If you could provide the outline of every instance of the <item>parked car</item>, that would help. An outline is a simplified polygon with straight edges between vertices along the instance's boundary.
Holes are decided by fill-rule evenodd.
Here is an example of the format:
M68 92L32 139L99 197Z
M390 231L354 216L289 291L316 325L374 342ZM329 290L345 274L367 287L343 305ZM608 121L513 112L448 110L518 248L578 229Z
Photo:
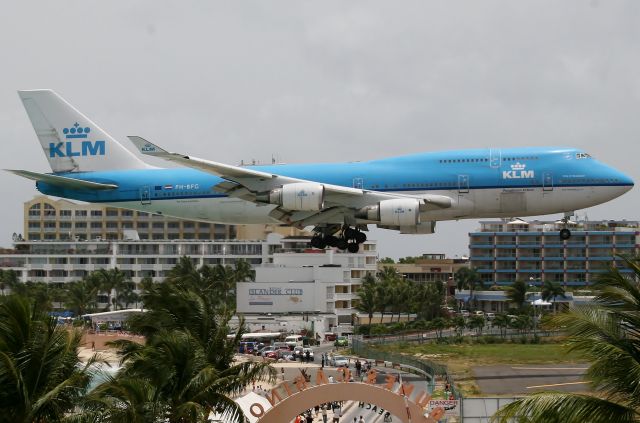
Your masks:
M338 336L335 341L334 344L334 346L339 347L344 347L349 345L348 342L348 338L343 336Z
M276 347L274 346L267 346L265 347L259 351L259 353L262 357L266 357L268 353L272 352L276 350Z
M468 318L470 314L468 310L460 310L459 314L463 317Z
M487 320L493 320L495 317L495 313L491 312L487 312L485 316Z
M336 355L331 358L330 363L332 366L337 367L348 367L348 361L347 357L339 355Z
M299 358L302 353L303 353L304 347L301 346L297 346L293 348L293 353L296 358Z
M480 310L477 311L476 312L475 310L474 315L479 316L484 316L484 312Z

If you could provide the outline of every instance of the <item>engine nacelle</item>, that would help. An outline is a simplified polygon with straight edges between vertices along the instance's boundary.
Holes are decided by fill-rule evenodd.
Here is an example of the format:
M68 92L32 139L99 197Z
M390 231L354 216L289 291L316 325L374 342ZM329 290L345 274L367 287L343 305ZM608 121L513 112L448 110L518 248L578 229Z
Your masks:
M420 211L419 209L420 201L416 199L391 199L379 202L378 205L365 207L356 214L356 218L360 218L380 222L381 225L396 226L414 226L420 224Z
M256 200L261 202L278 205L288 210L303 211L319 211L323 209L324 201L324 185L313 183L292 183L284 185L280 188L273 189L267 193L257 196Z

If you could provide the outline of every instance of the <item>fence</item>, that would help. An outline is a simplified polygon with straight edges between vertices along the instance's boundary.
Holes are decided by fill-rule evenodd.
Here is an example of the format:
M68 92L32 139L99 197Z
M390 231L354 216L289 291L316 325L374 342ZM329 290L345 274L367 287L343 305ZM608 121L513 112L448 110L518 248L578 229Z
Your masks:
M354 353L360 356L378 361L390 362L408 370L415 370L427 376L427 381L430 394L435 390L436 378L438 376L442 377L451 387L451 391L457 400L460 396L455 386L452 376L448 374L447 367L427 360L419 359L401 354L380 351L369 346L364 340L353 337L352 342L352 349Z

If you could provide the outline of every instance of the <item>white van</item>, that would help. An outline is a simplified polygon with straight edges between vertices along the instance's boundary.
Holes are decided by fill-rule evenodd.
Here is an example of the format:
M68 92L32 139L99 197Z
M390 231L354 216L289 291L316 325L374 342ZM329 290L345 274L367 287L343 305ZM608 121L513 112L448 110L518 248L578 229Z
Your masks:
M301 335L292 335L285 338L285 342L287 346L291 349L292 349L297 346L303 346L303 336Z

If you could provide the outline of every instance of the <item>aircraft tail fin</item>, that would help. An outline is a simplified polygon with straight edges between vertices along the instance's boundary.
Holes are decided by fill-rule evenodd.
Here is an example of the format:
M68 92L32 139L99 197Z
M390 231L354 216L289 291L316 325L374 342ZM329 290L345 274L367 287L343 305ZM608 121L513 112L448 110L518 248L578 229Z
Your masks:
M78 172L108 170L148 168L152 166L145 163L109 135L88 118L52 90L26 90L18 92L51 167L54 172Z

